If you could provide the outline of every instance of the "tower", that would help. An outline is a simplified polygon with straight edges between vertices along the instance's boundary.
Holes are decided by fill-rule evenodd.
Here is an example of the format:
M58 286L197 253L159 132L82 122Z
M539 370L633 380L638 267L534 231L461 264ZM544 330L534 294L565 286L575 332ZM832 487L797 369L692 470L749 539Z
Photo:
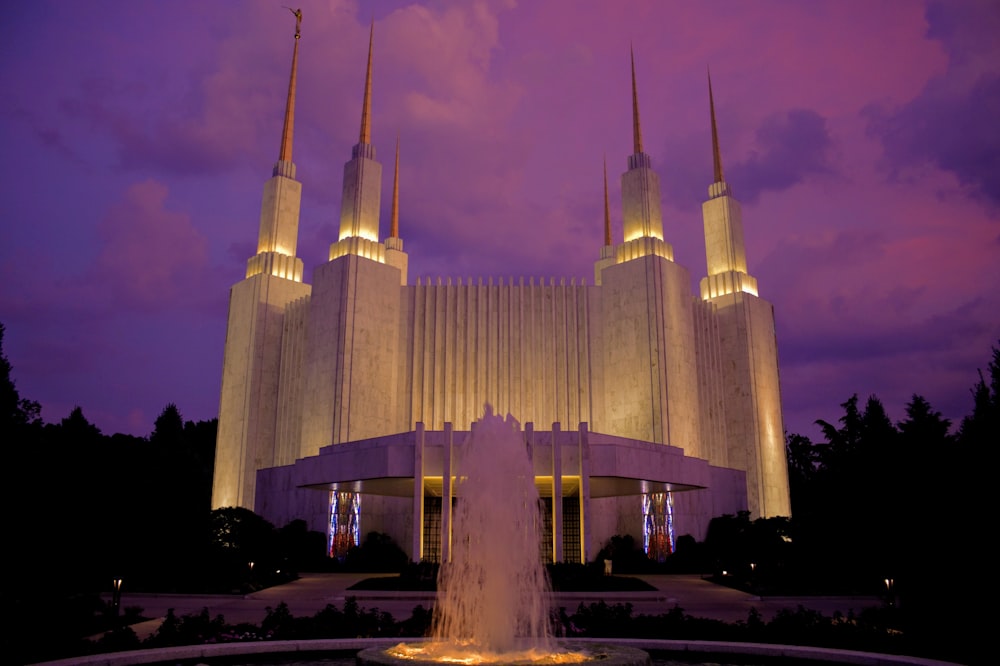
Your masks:
M406 286L408 274L408 257L403 250L403 242L399 235L399 139L397 135L394 170L393 189L390 217L390 227L389 236L385 239L386 255L386 263L400 270L400 286Z
M594 272L595 284L599 286L602 284L601 278L602 272L606 267L614 265L615 261L615 247L612 236L610 212L610 204L608 191L607 168L607 160L605 155L603 162L603 179L604 213L603 242L600 252L600 259L595 263Z
M607 252L602 250L602 261L598 262L604 336L605 400L606 416L602 427L623 436L681 447L690 455L701 455L698 394L686 388L696 384L695 339L688 270L673 261L673 247L664 239L659 176L653 168L651 157L643 150L634 54L630 49L632 95L633 153L627 157L628 170L621 176L623 241L614 247L614 265L604 265Z
M708 190L709 198L702 205L708 275L700 280L701 299L713 307L718 330L722 378L719 384L724 394L724 432L726 447L724 464L747 471L748 508L753 517L789 516L791 512L781 410L777 352L773 306L758 296L757 280L748 273L740 205L724 178L710 75L708 79L713 159L713 181Z
M345 164L344 169L338 241L330 246L330 260L347 253L360 253L363 257L373 252L378 256L377 246L379 234L379 215L382 167L376 160L375 149L371 142L372 52L373 47L374 23L372 23L370 35L359 142L352 148L352 159Z
M625 243L640 246L631 248L630 254L655 254L673 261L673 248L664 241L659 175L653 170L651 158L643 149L636 80L634 53L630 50L632 93L633 138L633 152L628 158L628 169L621 178L623 231Z
M270 178L264 185L260 217L257 254L248 260L245 278L233 286L230 291L213 484L212 507L254 506L256 470L294 461L296 452L291 442L279 440L276 432L279 407L279 379L286 305L311 293L310 286L303 283L303 262L296 255L302 184L295 179L295 165L292 158L296 80L302 13L297 9L292 62L279 156Z
M339 238L330 246L329 261L315 269L308 313L301 420L302 426L299 455L314 455L320 447L393 431L396 425L398 363L401 287L405 286L407 260L398 231L398 161L394 186L392 227L385 243L379 242L379 218L382 169L372 144L371 104L374 22L370 34L359 140L344 168Z

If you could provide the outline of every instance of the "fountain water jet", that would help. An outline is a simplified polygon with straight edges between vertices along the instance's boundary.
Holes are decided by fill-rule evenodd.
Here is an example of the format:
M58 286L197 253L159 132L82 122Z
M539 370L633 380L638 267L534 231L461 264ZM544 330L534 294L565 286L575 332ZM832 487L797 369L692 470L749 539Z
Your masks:
M441 564L431 640L400 644L389 649L373 648L358 653L359 664L429 664L452 663L529 664L575 663L599 660L603 664L649 664L648 654L637 649L603 645L573 645L555 641L550 628L549 609L550 587L541 553L543 516L531 458L514 417L501 418L486 404L484 416L478 420L465 442L456 449L456 504L449 561Z

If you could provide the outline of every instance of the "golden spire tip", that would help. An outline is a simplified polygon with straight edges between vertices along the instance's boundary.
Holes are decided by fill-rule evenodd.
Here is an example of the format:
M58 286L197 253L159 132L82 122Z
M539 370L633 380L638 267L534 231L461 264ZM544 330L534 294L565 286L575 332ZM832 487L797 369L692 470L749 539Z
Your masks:
M724 182L723 172L715 111L710 72L710 69L708 72L708 81L710 108L713 160L713 172L714 182L719 183Z
M397 238L399 234L398 224L399 212L399 137L397 132L394 174L393 189L390 220L390 231L389 236L393 238Z
M630 42L630 52L632 85L633 123L634 154L642 153L642 143L637 94L636 75L635 73L634 52Z
M603 163L604 169L604 244L606 246L612 246L610 214L607 177L606 154L605 154Z
M292 147L294 127L294 119L298 47L301 29L302 13L301 9L294 9L288 8L296 18L295 39L289 84L279 157L279 161L292 162Z
M374 19L372 19L370 33L368 56L365 85L363 103L362 118L359 143L363 144L367 144L371 142L371 90L372 68L373 35L374 29Z

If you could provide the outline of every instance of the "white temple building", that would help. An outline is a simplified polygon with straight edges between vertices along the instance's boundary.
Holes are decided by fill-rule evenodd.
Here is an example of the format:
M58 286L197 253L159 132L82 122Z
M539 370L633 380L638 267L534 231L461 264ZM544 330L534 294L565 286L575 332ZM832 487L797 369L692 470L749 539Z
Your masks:
M390 534L415 561L447 559L458 475L456 452L486 405L519 421L545 507L545 549L554 561L590 561L613 535L630 534L655 558L671 553L679 534L702 539L712 517L748 510L752 518L790 515L773 306L761 298L747 266L740 207L723 175L710 81L709 100L715 175L702 208L707 266L698 294L692 294L688 269L675 262L673 248L664 235L659 178L643 148L633 58L632 71L633 150L621 179L623 236L612 239L605 169L604 246L586 249L595 256L594 280L509 278L410 280L399 224L397 144L388 234L381 234L382 165L377 160L371 132L372 43L370 39L359 140L344 168L339 235L307 284L296 252L301 190L291 158L299 33L297 26L280 154L263 194L257 254L249 259L245 278L231 288L223 372L212 507L246 506L280 527L297 518L328 534L331 555L341 554L363 534L374 531Z

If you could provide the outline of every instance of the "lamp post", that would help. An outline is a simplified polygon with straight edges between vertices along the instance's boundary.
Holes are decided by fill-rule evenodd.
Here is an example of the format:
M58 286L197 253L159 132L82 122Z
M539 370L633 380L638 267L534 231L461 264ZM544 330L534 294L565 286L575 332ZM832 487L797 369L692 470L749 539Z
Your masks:
M112 599L113 613L115 620L119 617L120 602L121 598L122 578L118 577L113 579Z
M886 587L887 593L887 602L889 606L895 606L894 591L894 578L885 578L884 583Z

